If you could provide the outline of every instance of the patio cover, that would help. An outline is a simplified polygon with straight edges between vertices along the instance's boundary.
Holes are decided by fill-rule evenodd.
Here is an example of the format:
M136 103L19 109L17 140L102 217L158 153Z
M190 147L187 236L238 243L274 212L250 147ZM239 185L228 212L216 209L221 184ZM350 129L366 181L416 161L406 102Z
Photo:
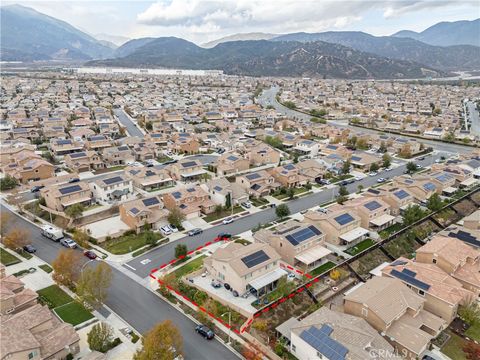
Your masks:
M279 279L283 276L287 276L287 272L282 269L278 268L274 270L255 279L248 284L253 288L257 290L261 289L266 286Z
M350 231L339 236L339 238L349 243L359 238L360 237L366 235L370 231L361 227L358 227Z
M294 257L298 260L303 263L308 265L326 256L331 253L331 251L324 247L320 245L319 245L307 250L296 256Z
M370 221L370 223L378 227L386 224L391 221L395 219L395 217L391 215L387 214L384 214Z
M470 178L468 179L467 179L460 183L460 185L465 186L470 186L476 183L478 180L474 178Z
M181 174L182 177L187 178L185 177L189 177L205 174L206 172L206 171L202 169L200 170L194 171L189 173Z

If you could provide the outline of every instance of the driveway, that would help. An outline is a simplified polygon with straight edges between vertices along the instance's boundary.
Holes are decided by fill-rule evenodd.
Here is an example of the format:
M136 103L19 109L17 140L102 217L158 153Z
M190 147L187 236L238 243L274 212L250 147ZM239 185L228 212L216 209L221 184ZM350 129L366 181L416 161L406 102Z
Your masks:
M113 217L98 221L84 226L84 227L89 233L93 237L97 239L108 236L112 236L120 232L130 230L130 227L122 221L120 220L120 216Z

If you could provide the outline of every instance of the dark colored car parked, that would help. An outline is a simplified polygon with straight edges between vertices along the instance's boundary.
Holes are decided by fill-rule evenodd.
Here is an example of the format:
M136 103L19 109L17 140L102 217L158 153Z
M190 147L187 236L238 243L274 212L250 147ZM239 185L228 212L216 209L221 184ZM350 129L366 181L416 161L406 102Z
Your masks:
M34 253L36 252L36 248L32 245L28 244L30 245L25 245L23 248L23 250L29 253Z
M204 325L200 324L201 325L197 325L195 329L197 333L198 333L206 339L209 340L213 339L215 335L213 331L211 329Z
M87 250L85 251L84 252L84 256L85 256L90 259L93 260L97 258L97 256L93 251Z

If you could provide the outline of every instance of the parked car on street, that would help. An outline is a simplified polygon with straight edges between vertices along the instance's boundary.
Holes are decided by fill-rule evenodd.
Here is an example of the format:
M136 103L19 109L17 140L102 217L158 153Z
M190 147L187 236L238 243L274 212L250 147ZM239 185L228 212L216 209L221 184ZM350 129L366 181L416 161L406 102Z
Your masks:
M196 326L195 331L205 338L205 339L209 340L213 339L215 335L213 331L209 328L206 326L202 324Z
M80 181L80 179L78 178L73 178L69 180L68 183L75 183Z
M248 209L251 208L251 203L249 202L242 202L240 205L243 207Z
M229 233L220 233L219 235L218 233L218 238L222 240L228 240L232 238L232 235Z
M60 240L60 244L66 247L71 248L75 248L77 247L77 243L71 239L67 238L64 238Z
M98 256L94 252L90 250L86 250L85 252L84 250L84 256L86 256L88 258L92 260L96 259Z
M369 176L373 176L371 177L378 175L378 173L374 171L373 171L369 173Z
M233 217L226 217L228 218L224 218L223 221L222 221L224 225L226 225L232 223L233 223L234 219Z
M24 246L23 245L23 250L29 253L34 253L36 252L36 248L33 245L29 244Z
M384 178L381 178L377 179L378 184L379 183L382 183L386 181L386 179Z
M194 228L196 229L191 229L193 230L188 231L188 235L191 236L193 236L203 233L203 230L199 228Z

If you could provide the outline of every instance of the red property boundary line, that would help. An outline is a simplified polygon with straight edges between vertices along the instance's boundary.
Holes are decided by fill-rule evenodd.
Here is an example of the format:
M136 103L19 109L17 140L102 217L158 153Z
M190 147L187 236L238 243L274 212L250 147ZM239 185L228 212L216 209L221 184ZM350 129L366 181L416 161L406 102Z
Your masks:
M152 274L155 272L163 269L170 265L172 265L190 255L204 248L221 241L227 242L231 240L229 239L217 237L212 241L207 242L193 250L188 251L187 254L173 259L157 268L151 268L149 277L155 280L161 285L164 285L168 290L192 304L211 318L219 322L227 328L238 334L244 333L252 323L254 319L271 310L286 301L291 299L296 295L302 292L307 288L312 286L314 283L319 281L318 277L314 279L312 275L306 273L287 264L281 263L279 267L289 269L292 273L296 273L312 280L291 293L277 300L270 306L258 311L251 317L238 329L231 326L220 318L215 316L197 303L169 285L165 283L154 275Z

